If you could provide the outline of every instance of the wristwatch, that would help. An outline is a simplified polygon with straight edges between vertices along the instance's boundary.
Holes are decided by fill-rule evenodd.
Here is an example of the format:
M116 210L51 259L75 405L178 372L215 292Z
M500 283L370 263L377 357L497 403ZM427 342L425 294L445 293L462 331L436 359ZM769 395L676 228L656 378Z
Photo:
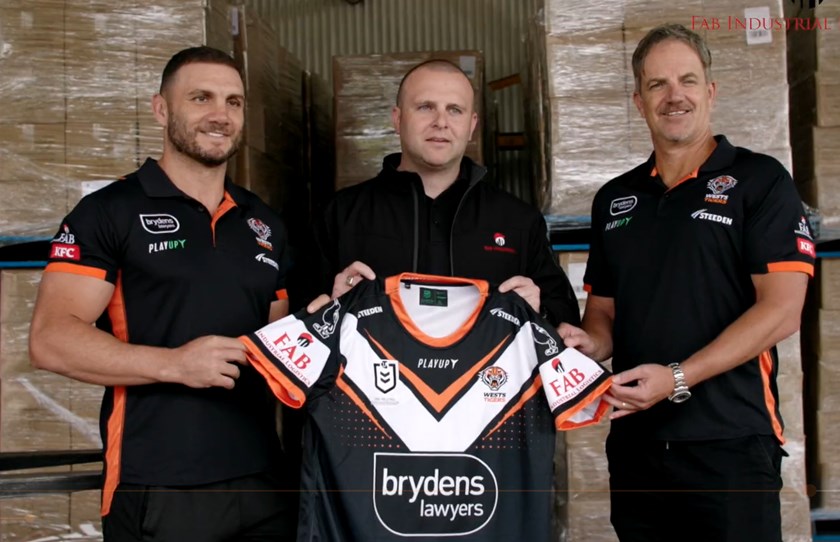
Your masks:
M668 397L669 400L674 403L682 403L689 399L692 395L685 380L685 375L679 363L672 363L668 365L672 369L674 378L675 385L672 393Z

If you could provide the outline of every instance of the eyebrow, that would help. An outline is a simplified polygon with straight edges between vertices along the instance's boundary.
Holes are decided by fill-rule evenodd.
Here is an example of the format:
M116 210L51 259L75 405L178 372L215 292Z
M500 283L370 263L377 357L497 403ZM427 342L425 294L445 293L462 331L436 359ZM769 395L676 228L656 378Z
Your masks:
M194 96L204 94L211 95L215 95L219 93L209 90L200 88L196 88L188 92L186 96ZM244 94L237 93L233 93L225 96L226 100L227 99L235 98L244 100L245 98Z
M683 81L690 78L699 78L698 74L694 72L689 72L679 76L678 79L679 81ZM657 82L658 83L665 82L668 78L660 77L653 77L643 82L647 85Z

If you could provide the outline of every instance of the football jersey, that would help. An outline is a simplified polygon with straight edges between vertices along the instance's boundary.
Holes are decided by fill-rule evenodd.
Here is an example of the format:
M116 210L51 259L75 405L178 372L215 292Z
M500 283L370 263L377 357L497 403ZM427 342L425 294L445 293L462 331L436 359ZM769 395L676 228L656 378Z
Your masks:
M306 406L310 415L305 433L299 540L361 541L436 540L443 536L472 541L519 540L550 541L552 526L555 429L569 429L597 422L609 408L601 396L610 387L609 371L574 349L566 349L554 330L518 294L491 292L486 281L405 273L383 280L365 281L314 314L299 312L241 338L248 350L249 361L265 377L277 397L292 407Z

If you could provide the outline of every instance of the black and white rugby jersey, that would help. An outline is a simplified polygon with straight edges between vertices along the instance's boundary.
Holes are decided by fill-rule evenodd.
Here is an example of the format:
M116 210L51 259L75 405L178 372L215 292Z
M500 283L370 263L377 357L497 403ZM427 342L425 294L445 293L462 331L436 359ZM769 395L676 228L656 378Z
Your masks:
M315 314L296 313L240 339L247 345L249 359L284 403L296 407L306 406L310 415L305 437L299 540L339 541L434 540L445 537L474 541L518 540L547 541L551 538L555 429L566 430L597 422L609 408L601 396L610 386L610 374L597 363L572 349L565 349L558 335L518 294L491 292L486 281L405 273L383 280L365 281Z

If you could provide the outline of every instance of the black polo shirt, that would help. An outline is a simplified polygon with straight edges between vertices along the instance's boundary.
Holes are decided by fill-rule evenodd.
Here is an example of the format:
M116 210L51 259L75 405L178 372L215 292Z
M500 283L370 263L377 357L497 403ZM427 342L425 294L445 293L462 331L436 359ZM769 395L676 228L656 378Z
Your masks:
M96 277L115 284L114 296L96 325L128 343L164 347L178 347L196 338L212 334L236 337L267 324L271 302L284 295L283 278L286 267L286 233L279 217L253 194L226 181L224 199L213 217L200 202L185 195L172 183L154 160L149 159L138 171L84 198L65 219L52 245L52 254L46 272L68 272ZM208 483L263 471L278 459L273 399L260 376L251 367L243 367L234 389L193 389L182 385L166 384L106 388L101 415L101 430L106 449L105 503L119 481L148 485L183 486Z
M653 156L645 163L604 185L597 193L592 206L592 245L584 281L591 294L615 299L613 370L617 373L644 363L679 363L708 344L756 302L751 275L779 271L799 271L813 275L815 248L801 202L788 172L774 158L732 146L723 136L717 136L717 147L700 169L668 190L656 173ZM669 440L697 440L739 437L754 434L776 435L783 442L775 377L779 366L775 347L756 358L694 387L689 401L676 405L665 400L648 410L613 421L613 434Z

